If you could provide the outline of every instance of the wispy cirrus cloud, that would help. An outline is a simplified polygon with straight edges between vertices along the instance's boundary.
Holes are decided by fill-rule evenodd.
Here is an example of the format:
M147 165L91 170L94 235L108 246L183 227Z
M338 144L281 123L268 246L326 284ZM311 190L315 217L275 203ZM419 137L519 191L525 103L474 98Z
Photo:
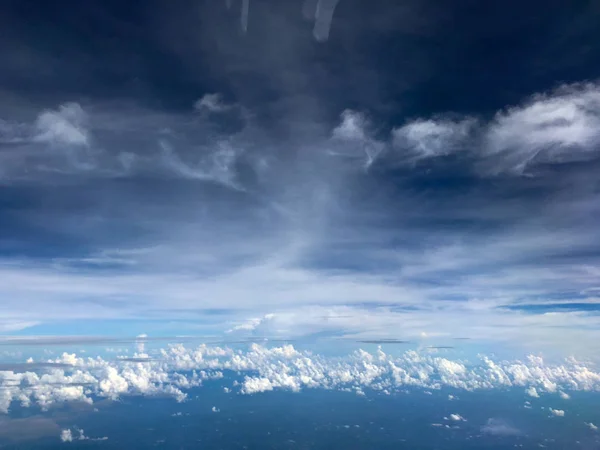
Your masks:
M593 244L600 236L590 220L597 211L597 196L565 166L566 176L558 180L553 174L506 171L500 177L480 168L505 155L504 149L537 146L549 155L543 163L561 166L565 161L551 158L557 147L594 156L593 128L577 138L564 137L574 130L593 125L596 86L590 84L565 87L503 111L489 122L474 117L421 119L400 125L387 134L367 113L345 110L333 126L300 127L285 140L271 140L262 125L250 118L232 130L210 114L157 112L132 106L66 104L53 111L36 112L46 127L58 127L38 143L39 120L4 126L5 143L21 135L3 151L5 183L14 195L26 195L29 188L62 206L51 211L37 206L10 212L19 229L38 231L23 235L4 244L13 252L2 256L0 289L8 316L5 333L42 323L75 320L155 317L158 310L169 320L179 320L191 309L228 308L230 314L211 321L211 331L273 335L286 338L326 334L361 339L413 339L432 335L544 344L577 345L583 332L594 337L599 325L597 315L578 305L595 304L599 261ZM546 136L513 128L540 108L554 112L541 122L523 121L550 131ZM54 153L71 147L85 150L91 163L83 168ZM444 166L445 158L455 156L462 162L456 172ZM59 190L67 171L78 190ZM530 305L570 305L570 309L534 310ZM68 236L68 241L54 249L49 236ZM214 114L221 99L206 96ZM48 249L44 257L31 252L32 247ZM553 328L562 322L566 329L558 337ZM537 167L543 161L536 157L527 167ZM398 331L397 322L412 324ZM510 136L510 146L497 136ZM53 311L44 311L49 301Z

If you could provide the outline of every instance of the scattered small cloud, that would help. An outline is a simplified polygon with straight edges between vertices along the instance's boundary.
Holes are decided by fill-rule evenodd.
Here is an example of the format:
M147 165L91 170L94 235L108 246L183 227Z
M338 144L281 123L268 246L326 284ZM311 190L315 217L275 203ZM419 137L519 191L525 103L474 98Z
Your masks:
M75 433L70 429L63 429L60 434L60 438L62 442L71 442L79 440L99 441L103 441L108 440L108 437L93 438L89 437L84 434L84 430L75 428Z
M456 421L454 422L466 421L466 419L459 414L450 414L449 416L444 418L445 420Z
M564 417L565 415L565 411L551 408L549 408L549 410L552 416L559 417Z
M589 429L593 431L598 431L598 426L597 426L590 422L591 423L585 423L586 427L587 425Z
M194 106L196 110L203 111L207 111L213 113L220 113L228 111L232 108L232 105L225 102L221 94L217 93L207 93L201 98L195 102Z
M502 419L490 418L485 425L481 427L482 433L487 434L498 436L513 436L521 434L520 430L508 422Z
M46 437L55 437L60 430L59 425L51 418L36 415L24 418L20 418L0 417L0 439L16 442L34 440Z

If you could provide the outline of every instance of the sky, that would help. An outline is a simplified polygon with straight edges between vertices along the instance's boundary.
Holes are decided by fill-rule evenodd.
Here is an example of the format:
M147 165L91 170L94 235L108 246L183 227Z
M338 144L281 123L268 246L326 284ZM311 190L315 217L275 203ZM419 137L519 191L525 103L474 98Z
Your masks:
M182 0L78 1L4 0L0 6L0 445L22 435L15 430L34 427L53 444L91 445L105 435L61 410L64 405L104 414L106 408L146 407L147 397L194 409L197 388L230 396L241 412L255 397L275 405L290 392L327 391L335 404L339 393L397 398L413 388L445 404L457 397L494 395L494 405L506 391L522 410L536 410L538 426L492 409L478 417L473 406L436 415L427 409L426 427L468 430L470 438L493 435L535 438L534 444L551 445L532 430L566 418L564 435L596 449L599 418L588 408L600 389L600 57L600 7L597 1L483 2L468 0ZM456 431L460 449L468 438Z
M335 337L358 339L433 339L446 344L455 338L592 353L599 349L598 190L600 103L597 9L595 2L560 2L486 6L470 1L383 1L195 1L69 2L58 8L34 0L3 3L0 84L0 333L39 335L197 335L284 338Z

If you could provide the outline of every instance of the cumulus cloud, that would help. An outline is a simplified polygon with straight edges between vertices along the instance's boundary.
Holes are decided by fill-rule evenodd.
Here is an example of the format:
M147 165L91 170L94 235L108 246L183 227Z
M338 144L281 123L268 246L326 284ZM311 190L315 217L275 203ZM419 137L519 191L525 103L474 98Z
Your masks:
M72 432L70 429L63 429L60 434L60 438L62 442L71 442L73 441L73 437Z
M239 372L241 377L237 392L244 394L251 394L281 389L296 391L312 388L348 390L368 395L368 390L389 394L411 387L426 389L439 389L443 387L466 390L535 386L554 392L558 389L571 390L600 391L600 374L576 361L569 361L555 366L543 363L514 361L493 361L486 357L468 364L425 353L408 351L397 357L390 356L380 349L374 354L359 350L343 358L322 356L308 351L299 351L291 345L269 347L253 344L246 350L204 345L190 349L180 344L161 350L160 358L143 363L95 358L82 358L72 354L64 354L53 362L75 362L73 369L57 368L44 373L4 371L0 373L0 382L5 388L0 391L0 411L7 412L13 400L27 407L35 403L45 410L55 403L74 401L93 403L94 398L116 399L131 395L166 395L183 402L187 397L186 390L201 385L204 380L223 377L223 371ZM447 420L458 421L465 420L460 414L451 414ZM554 416L564 416L564 411L550 409Z
M159 145L162 151L162 157L166 167L170 169L174 173L184 178L217 182L236 189L242 189L236 184L234 167L238 154L236 150L231 147L225 142L221 142L216 145L216 149L196 164L190 164L183 161L169 142L163 139L159 141Z
M597 426L592 423L585 423L586 427L587 425L591 431L598 431L598 426Z
M564 417L565 415L565 411L551 408L549 408L549 410L552 416L559 417Z
M481 427L482 433L499 436L512 436L520 434L520 430L504 420L495 418L490 418L485 425Z
M62 105L56 110L47 110L41 113L38 117L35 124L36 132L33 137L34 142L48 143L54 145L78 145L87 146L89 143L89 133L85 126L87 117L82 107L77 103L67 103Z
M212 113L219 113L227 111L231 109L232 105L226 103L223 99L221 94L217 93L207 93L201 98L195 102L194 107L199 111L205 110Z

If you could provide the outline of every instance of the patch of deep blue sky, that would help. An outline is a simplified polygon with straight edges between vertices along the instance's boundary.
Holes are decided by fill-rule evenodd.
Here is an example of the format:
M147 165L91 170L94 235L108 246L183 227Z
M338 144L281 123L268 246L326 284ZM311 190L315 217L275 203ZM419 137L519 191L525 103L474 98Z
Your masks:
M383 135L407 119L449 112L487 117L507 105L518 104L533 93L549 90L557 85L589 79L600 73L599 28L600 11L591 1L509 2L490 4L473 1L380 1L340 0L327 44L317 43L312 38L310 25L300 17L301 1L252 0L247 34L239 32L239 14L218 1L182 1L175 4L158 1L65 1L60 7L34 0L4 2L0 22L5 37L0 44L3 57L0 67L0 113L17 118L70 99L88 103L127 99L159 111L186 112L204 93L221 92L226 101L245 105L265 128L264 142L285 142L314 121L335 126L344 108L368 112L376 125L374 133ZM65 259L65 264L88 270L134 270L117 262L101 266L80 260L68 260L127 242L128 247L142 246L164 230L151 230L135 218L160 215L184 222L193 218L178 206L195 211L217 196L210 213L224 222L242 220L256 233L267 233L276 217L253 216L252 209L262 200L209 185L191 191L187 181L156 177L106 181L76 176L53 183L4 186L0 193L0 251L6 258ZM342 215L332 211L325 227L338 234L362 232L377 234L370 248L417 250L425 241L436 244L436 236L456 233L484 236L541 211L546 199L562 191L571 178L595 172L598 161L536 168L544 174L540 181L509 176L486 179L475 175L468 157L453 155L406 168L390 167L384 159L374 163L369 177L358 177L338 199ZM354 247L327 242L300 262L322 271L376 272L387 268L382 260L352 258ZM453 208L467 204L474 209L492 204L511 213L503 217L453 215ZM592 242L589 251L545 256L543 262L596 260L599 251ZM418 212L392 210L397 199L408 193L421 200ZM510 307L540 312L566 308L589 311L596 307L575 303L567 307L557 304ZM448 270L443 276L415 278L416 284L437 285L462 274ZM238 116L214 125L221 130L236 131L242 126ZM281 164L298 161L297 150L282 148ZM597 218L581 217L580 226L593 226ZM575 299L581 294L566 290L555 295ZM99 209L110 216L112 220L93 220ZM473 271L494 270L494 261ZM523 255L523 268L536 264ZM233 263L242 266L245 259L238 255ZM249 172L241 160L239 173ZM463 299L460 295L448 294L447 299Z
M487 4L466 0L449 3L429 0L424 2L383 0L370 4L354 0L339 1L327 46L312 41L310 26L299 13L302 2L251 1L248 35L240 34L238 10L227 10L223 2L185 0L174 5L155 0L123 2L95 0L84 4L68 0L58 8L38 0L3 3L2 27L6 34L2 45L5 56L0 81L3 90L49 106L68 97L106 98L133 98L160 108L189 110L190 101L208 92L223 92L229 100L242 102L254 111L271 112L268 119L293 117L292 102L320 98L319 107L334 124L344 108L365 109L394 126L405 118L452 111L462 113L490 113L558 84L585 80L600 70L600 57L595 49L600 33L595 25L599 13L591 1L511 2Z

